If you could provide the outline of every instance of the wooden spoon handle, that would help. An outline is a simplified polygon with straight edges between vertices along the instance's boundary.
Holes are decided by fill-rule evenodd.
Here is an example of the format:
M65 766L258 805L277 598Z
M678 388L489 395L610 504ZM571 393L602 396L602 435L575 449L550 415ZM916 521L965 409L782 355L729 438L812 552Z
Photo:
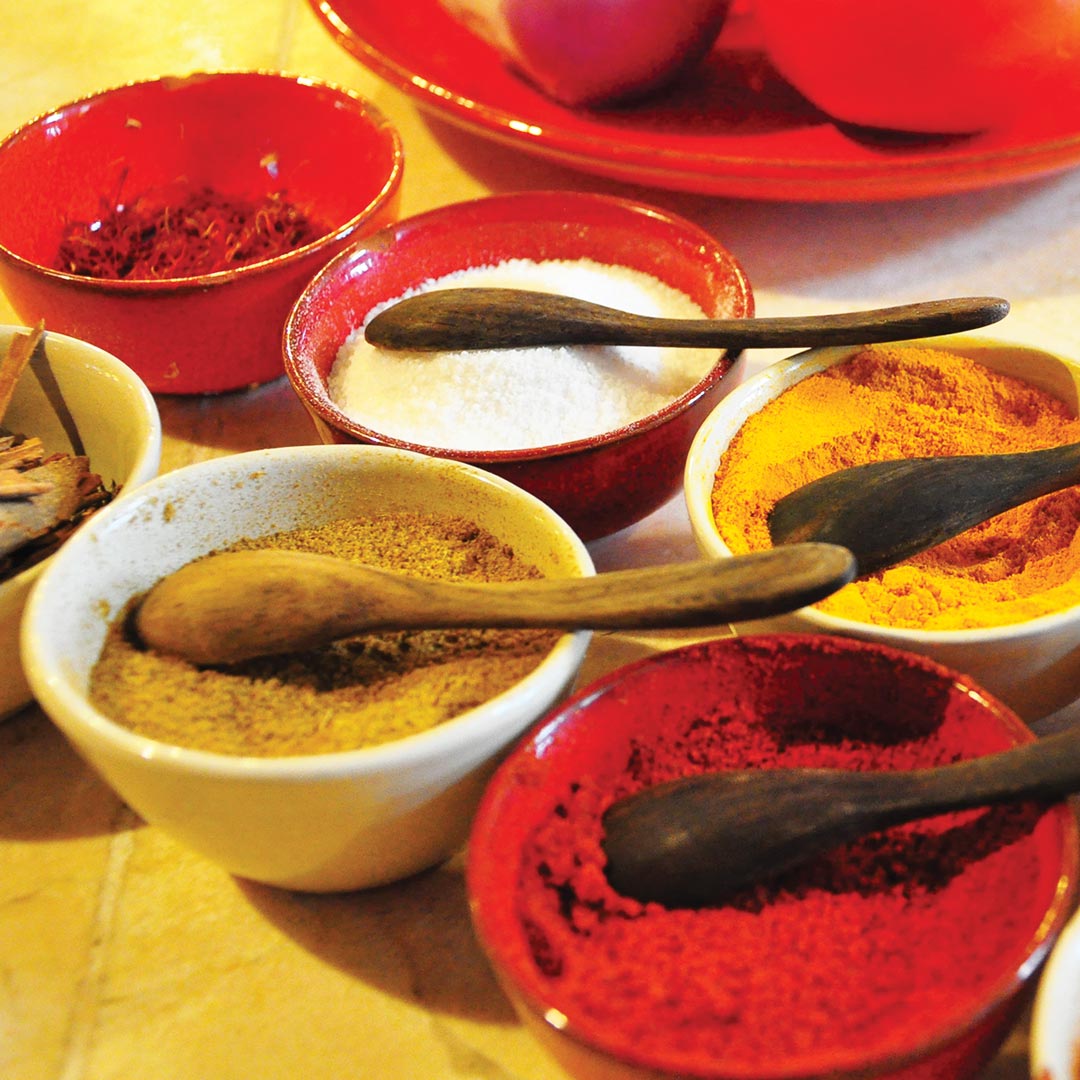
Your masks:
M977 328L999 320L1007 310L1005 301L992 298L960 298L820 316L753 318L722 320L686 320L637 317L620 332L614 319L604 334L592 340L597 343L666 346L712 346L734 351L747 348L806 347L857 345L960 332Z
M861 575L875 572L945 541L975 525L1040 496L1080 483L1080 443L1047 449L1008 454L904 459L873 463L838 471L804 486L778 500L769 515L770 536L774 544L815 541L844 545L855 553Z
M850 581L854 563L846 549L831 545L809 544L783 547L740 556L609 572L586 578L544 579L477 585L407 579L409 591L401 604L368 614L390 626L476 626L623 629L699 626L767 617L812 603Z
M642 316L573 298L525 290L469 288L430 291L398 302L371 319L364 330L367 341L384 348L427 351L585 344L712 347L736 350L751 347L801 347L862 344L971 330L1001 320L1010 309L1007 300L990 297L953 298L857 312L799 317L716 319L674 319Z
M676 906L710 904L753 882L767 878L859 836L940 813L1026 799L1054 801L1080 790L1080 728L1079 724L1056 735L1002 752L943 767L906 771L865 771L801 768L708 773L651 787L613 804L605 814L607 873L613 885L624 894Z
M848 550L830 545L810 544L789 546L738 557L611 572L590 577L479 584L433 581L380 571L326 556L272 549L222 553L192 562L160 582L144 597L135 614L135 626L146 645L208 665L311 647L367 630L473 627L595 629L702 626L769 616L811 604L852 580L856 566Z
M854 774L874 778L885 783L867 783L857 802L866 822L872 817L878 828L940 813L1026 799L1055 801L1080 791L1080 724L1056 734L999 753L983 756L940 768L881 774ZM851 788L851 795L860 795Z

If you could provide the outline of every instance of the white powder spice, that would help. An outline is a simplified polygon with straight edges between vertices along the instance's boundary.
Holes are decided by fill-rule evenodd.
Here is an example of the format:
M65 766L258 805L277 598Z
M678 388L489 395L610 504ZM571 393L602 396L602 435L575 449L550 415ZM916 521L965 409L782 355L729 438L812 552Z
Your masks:
M453 450L503 450L524 449L587 438L625 426L658 410L702 380L718 361L718 350L617 346L550 347L426 353L379 349L366 341L361 326L343 343L327 380L330 397L349 418L384 435L437 448ZM493 265L470 268L431 280L371 310L368 320L400 299L433 289L463 287L519 288L572 296L642 315L699 318L705 313L685 294L650 275L633 269L586 260L510 260Z

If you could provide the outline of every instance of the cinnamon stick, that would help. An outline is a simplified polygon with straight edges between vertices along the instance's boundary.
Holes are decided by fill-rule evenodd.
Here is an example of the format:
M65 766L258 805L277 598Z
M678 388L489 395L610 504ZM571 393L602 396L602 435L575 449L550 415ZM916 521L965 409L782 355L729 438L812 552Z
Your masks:
M0 363L0 423L2 423L18 380L30 359L44 331L44 322L39 322L36 328L27 334L17 333L13 336L6 353Z

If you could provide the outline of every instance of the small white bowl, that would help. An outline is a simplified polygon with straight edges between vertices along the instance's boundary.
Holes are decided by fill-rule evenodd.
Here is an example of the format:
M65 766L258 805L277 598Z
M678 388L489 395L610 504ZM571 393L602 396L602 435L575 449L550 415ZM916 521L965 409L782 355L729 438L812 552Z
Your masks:
M1080 610L1079 606L1028 621L989 628L942 631L894 628L836 617L808 607L786 616L743 626L744 631L795 630L847 635L927 655L950 668L966 674L995 694L1029 723L1046 716L1071 703L1080 695ZM718 558L732 555L715 525L711 505L711 490L722 455L747 418L801 380L852 356L859 348L839 347L810 350L773 364L732 391L703 422L688 454L684 477L684 493L693 534L701 553ZM909 344L936 347L972 358L992 369L1022 379L1065 401L1076 415L1080 398L1080 364L1047 351L970 335L918 340Z
M1063 931L1049 957L1040 980L1033 1009L1030 1036L1030 1075L1038 1080L1075 1080L1080 1071L1080 915L1074 915Z
M118 485L121 497L158 472L161 450L161 425L155 401L138 375L114 356L90 344L68 336L47 332L17 384L2 424L10 432L40 437L47 452L86 453L90 469L100 475L106 485ZM19 626L30 590L54 555L0 583L0 719L27 705L33 699L19 659ZM0 353L6 353L15 334L29 332L18 326L0 326Z
M319 445L252 451L191 465L159 477L114 508L107 508L61 550L33 593L24 620L22 646L30 683L43 707L74 745L137 813L237 875L289 888L313 891L345 890L383 884L440 863L460 847L487 779L505 748L569 688L582 662L590 634L564 634L537 668L508 691L432 729L375 747L298 757L242 757L171 746L136 734L105 717L87 698L88 679L112 618L135 596L192 559L238 540L375 512L428 510L465 516L498 535L525 559L550 576L586 576L595 572L588 550L562 519L534 496L474 466L385 447Z

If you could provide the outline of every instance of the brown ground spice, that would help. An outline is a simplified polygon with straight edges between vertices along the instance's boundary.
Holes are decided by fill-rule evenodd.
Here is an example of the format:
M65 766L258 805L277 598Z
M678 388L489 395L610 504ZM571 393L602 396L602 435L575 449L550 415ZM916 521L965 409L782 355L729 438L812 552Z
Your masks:
M382 632L361 635L301 653L258 659L224 667L201 667L142 648L132 637L126 617L113 624L91 677L90 694L97 707L115 721L143 735L172 744L235 755L284 756L334 752L389 742L433 727L509 689L539 664L561 635L553 630L453 630ZM398 513L348 520L239 542L234 548L283 548L333 555L423 578L505 581L543 576L497 537L461 516Z

